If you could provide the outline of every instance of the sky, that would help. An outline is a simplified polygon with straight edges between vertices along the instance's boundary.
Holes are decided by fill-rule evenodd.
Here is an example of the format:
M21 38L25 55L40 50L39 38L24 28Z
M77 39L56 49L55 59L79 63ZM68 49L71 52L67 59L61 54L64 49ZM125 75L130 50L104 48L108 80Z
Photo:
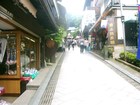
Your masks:
M62 0L62 2L65 7L67 11L67 13L74 15L82 15L83 11L82 13L84 5L85 1L86 0Z

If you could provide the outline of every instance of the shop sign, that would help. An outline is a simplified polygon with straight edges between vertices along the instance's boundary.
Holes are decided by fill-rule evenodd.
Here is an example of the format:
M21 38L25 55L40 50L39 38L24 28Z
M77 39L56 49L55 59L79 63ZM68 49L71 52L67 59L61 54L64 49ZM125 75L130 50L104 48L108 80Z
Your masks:
M114 26L114 18L109 17L108 20L108 34L107 35L109 42L110 45L114 45L115 43L115 39Z

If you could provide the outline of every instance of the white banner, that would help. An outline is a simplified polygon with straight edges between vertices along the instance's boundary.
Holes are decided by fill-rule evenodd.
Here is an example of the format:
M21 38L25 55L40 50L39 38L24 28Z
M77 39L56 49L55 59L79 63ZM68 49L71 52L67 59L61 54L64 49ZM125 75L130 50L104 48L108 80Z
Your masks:
M107 26L107 20L101 20L101 28L106 28Z

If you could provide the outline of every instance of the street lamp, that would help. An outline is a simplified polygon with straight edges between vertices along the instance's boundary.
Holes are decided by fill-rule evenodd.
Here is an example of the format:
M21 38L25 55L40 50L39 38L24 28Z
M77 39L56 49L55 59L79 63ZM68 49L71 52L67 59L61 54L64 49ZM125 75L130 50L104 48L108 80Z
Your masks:
M121 16L122 28L123 35L124 41L123 39L124 43L124 54L126 58L126 53L125 55L126 51L126 45L125 34L125 30L124 26L125 28L124 19L125 21L123 14L123 13L122 0L120 0L120 8Z

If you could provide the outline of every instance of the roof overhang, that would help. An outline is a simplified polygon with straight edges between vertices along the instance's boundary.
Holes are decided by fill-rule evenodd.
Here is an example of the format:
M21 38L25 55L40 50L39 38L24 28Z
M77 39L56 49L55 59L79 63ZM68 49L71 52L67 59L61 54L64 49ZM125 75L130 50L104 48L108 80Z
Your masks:
M66 15L65 17L66 13L66 8L60 3L62 2L57 2L59 14L59 22L60 26L61 26L66 29L67 29L67 28Z
M108 7L98 19L95 23L90 29L89 32L92 32L93 29L98 26L102 19L104 19L104 17L105 17L113 10L120 10L120 5L115 5ZM135 5L133 6L123 6L123 10L137 10L139 8Z
M0 20L0 30L14 30L16 28L12 25L7 23L7 22Z
M49 3L50 0L30 0L33 5L34 5L37 10L37 11L36 15L38 20L40 23L41 24L45 27L44 28L48 29L55 32L56 31L58 30L59 25L57 23L58 15L58 13L55 17L51 8L52 5L52 7L56 5L55 4L53 1L51 2L52 4L51 6ZM57 14L57 12L59 10L55 10ZM54 7L55 9L57 8L55 7Z

